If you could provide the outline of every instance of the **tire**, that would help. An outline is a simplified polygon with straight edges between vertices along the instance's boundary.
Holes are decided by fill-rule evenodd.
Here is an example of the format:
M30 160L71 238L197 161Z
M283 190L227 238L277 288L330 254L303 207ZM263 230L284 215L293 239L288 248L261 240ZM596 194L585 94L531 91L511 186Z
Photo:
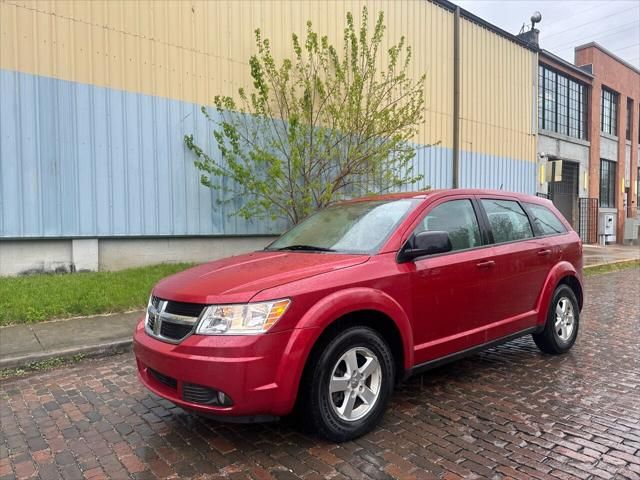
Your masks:
M305 424L306 429L334 442L343 442L359 437L373 429L379 422L385 411L393 390L395 379L395 367L393 355L388 345L378 332L367 327L355 326L340 332L310 357L301 391L301 398L298 414ZM358 366L357 371L353 367L355 361Z
M552 297L549 307L545 326L543 331L532 335L534 341L540 350L546 353L553 354L563 354L570 350L576 340L579 328L579 322L580 312L576 296L571 288L564 284L557 287Z

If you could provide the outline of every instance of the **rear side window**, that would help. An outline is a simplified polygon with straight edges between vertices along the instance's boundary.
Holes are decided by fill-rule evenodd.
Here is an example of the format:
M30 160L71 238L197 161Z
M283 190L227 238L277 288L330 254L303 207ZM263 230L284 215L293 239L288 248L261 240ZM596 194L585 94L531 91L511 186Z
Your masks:
M526 239L533 237L533 232L528 217L518 202L506 200L488 199L483 199L481 201L489 220L495 243L502 243Z
M527 204L527 208L528 208L533 217L533 220L539 232L543 235L552 235L566 232L566 228L553 212L544 206L535 204Z
M461 250L476 247L482 245L479 226L471 201L466 199L462 200L454 200L443 203L432 209L425 217L415 230L414 234L424 231L446 231L449 235L452 246L452 250Z

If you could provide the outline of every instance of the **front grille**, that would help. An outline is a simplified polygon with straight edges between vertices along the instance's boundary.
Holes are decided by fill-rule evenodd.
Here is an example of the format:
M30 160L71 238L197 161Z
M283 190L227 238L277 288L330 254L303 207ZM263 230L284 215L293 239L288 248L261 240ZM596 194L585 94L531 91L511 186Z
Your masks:
M194 403L205 404L218 404L218 393L216 390L194 384L185 383L182 388L184 400Z
M164 310L166 312L172 314L190 317L199 317L206 305L204 304L180 302L168 300ZM153 297L152 302L155 308L157 309L160 301L165 301L157 297Z
M151 375L159 382L173 389L177 389L177 380L169 376L160 373L150 368L148 370Z
M163 320L160 328L160 332L161 336L174 340L179 340L185 337L192 331L193 327L192 325L186 325L174 323L164 320Z
M192 332L196 325L199 317L206 305L202 304L179 302L168 300L164 300L154 295L151 300L151 304L148 309L147 333L157 339L171 343L179 343L184 339Z

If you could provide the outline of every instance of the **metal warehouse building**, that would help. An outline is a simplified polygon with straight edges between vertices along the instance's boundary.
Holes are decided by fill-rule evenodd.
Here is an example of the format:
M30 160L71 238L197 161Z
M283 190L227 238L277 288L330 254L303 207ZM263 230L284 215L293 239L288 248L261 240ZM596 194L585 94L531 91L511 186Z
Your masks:
M291 56L291 32L303 34L307 19L340 46L347 11L359 18L363 2L286 1L200 2L106 1L47 2L4 0L0 2L0 275L59 269L109 269L179 260L202 261L263 246L284 225L242 220L232 215L233 205L218 206L213 192L199 183L199 173L183 143L183 135L193 133L197 141L214 149L210 127L198 109L211 103L215 94L232 94L250 82L248 60L254 49L254 29L259 27L272 44L276 56ZM417 137L416 170L425 175L424 183L413 188L452 186L454 156L459 158L459 186L537 192L536 144L538 55L535 47L487 23L445 1L366 1L370 12L384 11L387 28L385 38L389 45L404 35L413 48L415 77L427 74L425 120Z

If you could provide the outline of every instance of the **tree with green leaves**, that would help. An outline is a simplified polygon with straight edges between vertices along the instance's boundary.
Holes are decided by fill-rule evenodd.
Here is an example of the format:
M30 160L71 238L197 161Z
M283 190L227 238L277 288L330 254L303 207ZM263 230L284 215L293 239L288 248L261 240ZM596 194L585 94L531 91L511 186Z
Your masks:
M221 192L221 201L230 201L240 195L243 204L236 213L245 218L284 218L294 225L316 210L344 197L388 191L412 184L423 178L412 170L416 147L411 143L424 116L424 75L416 79L410 74L411 50L403 37L385 52L381 47L385 29L383 12L379 12L372 35L369 30L367 8L363 7L359 29L351 13L347 14L341 55L326 36L319 36L308 21L304 44L296 34L291 35L295 57L277 62L272 53L270 41L255 30L257 53L249 59L253 86L251 90L239 89L237 100L227 96L216 96L214 102L217 115L203 106L201 111L215 126L213 133L219 152L216 159L195 142L193 135L185 135L185 144L195 155L195 165L201 172L201 183ZM232 182L222 182L220 177L225 177Z

